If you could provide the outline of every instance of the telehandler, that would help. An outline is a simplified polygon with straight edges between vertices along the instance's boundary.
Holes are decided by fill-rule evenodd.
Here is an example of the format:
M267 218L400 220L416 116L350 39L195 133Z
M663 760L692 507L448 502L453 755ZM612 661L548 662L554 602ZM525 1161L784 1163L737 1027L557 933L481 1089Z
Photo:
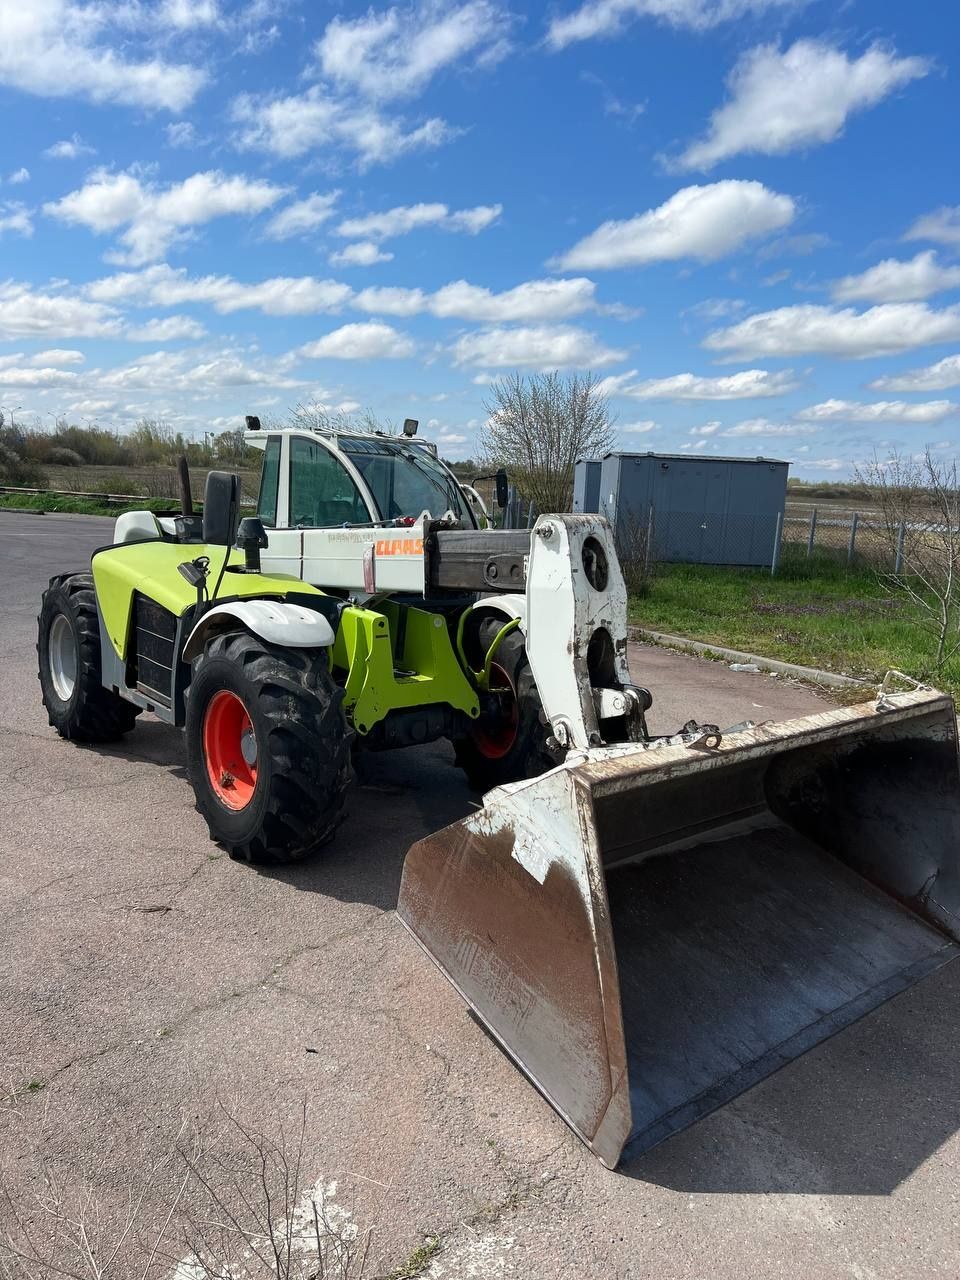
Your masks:
M648 733L649 692L633 683L627 668L626 594L609 526L599 515L544 514L524 532L483 528L481 499L413 435L264 429L250 417L245 439L264 453L256 517L239 518L239 478L216 470L207 477L202 516L194 514L185 462L181 467L182 514L171 519L135 511L118 517L113 544L94 553L90 571L55 576L42 597L38 645L42 696L52 727L74 742L108 742L128 732L143 709L185 730L189 776L211 836L241 860L286 862L306 855L331 838L342 815L353 753L448 739L484 805L467 818L414 844L405 860L397 914L491 1032L585 1143L611 1168L693 1121L960 954L960 780L952 699L924 687L781 724L741 725L727 732L691 720L671 736Z

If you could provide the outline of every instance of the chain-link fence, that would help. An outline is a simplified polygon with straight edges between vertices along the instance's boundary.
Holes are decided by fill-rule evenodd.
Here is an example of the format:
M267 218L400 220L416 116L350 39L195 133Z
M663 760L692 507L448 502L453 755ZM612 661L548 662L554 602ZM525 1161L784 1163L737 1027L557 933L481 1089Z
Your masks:
M866 568L899 573L902 567L905 530L889 529L878 511L869 507L849 508L788 502L784 514L766 512L752 515L727 512L655 510L619 512L615 534L625 577L639 581L647 577L653 564L698 564L763 569L773 573L803 561L828 560L842 570L860 571ZM497 509L493 481L481 481L477 486L497 527L516 529L532 527L538 514L535 505L511 485L506 508Z
M870 508L846 509L788 503L783 521L781 554L791 559L801 558L810 559L826 556L840 564L854 570L866 567L897 574L902 570L906 525L890 528L879 512Z
M644 582L655 564L695 564L760 569L775 574L804 562L828 562L840 570L855 572L871 569L899 573L903 565L905 527L891 530L875 511L790 507L783 513L748 515L725 512L679 511L659 512L651 506L645 513L620 513L615 532L620 557L629 586Z

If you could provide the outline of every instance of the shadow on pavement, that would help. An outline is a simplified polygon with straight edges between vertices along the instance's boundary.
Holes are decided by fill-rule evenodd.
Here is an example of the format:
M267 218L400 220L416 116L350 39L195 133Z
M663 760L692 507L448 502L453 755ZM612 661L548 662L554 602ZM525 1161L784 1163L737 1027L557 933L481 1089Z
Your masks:
M396 906L403 860L410 845L423 836L460 819L479 803L479 797L469 789L461 772L454 766L452 749L444 742L425 747L383 752L360 753L355 760L356 777L347 802L346 816L333 841L302 861L285 866L237 867L242 871L279 880L296 889L332 896L342 901L365 902L385 910ZM136 729L118 743L82 747L105 757L152 763L177 777L193 798L186 767L183 732L144 714L138 719Z
M259 867L258 873L276 878L299 890L332 896L342 901L361 901L388 911L396 907L404 857L411 844L423 836L460 819L479 803L479 798L469 790L460 770L454 767L452 749L439 743L427 747L363 754L356 757L356 778L347 803L347 815L332 843L304 861L285 867Z
M960 1023L960 963L954 962L918 986L911 989L721 1109L636 1159L626 1158L619 1171L629 1177L685 1192L763 1194L889 1195L960 1128L960 1057L957 1053L957 1028Z

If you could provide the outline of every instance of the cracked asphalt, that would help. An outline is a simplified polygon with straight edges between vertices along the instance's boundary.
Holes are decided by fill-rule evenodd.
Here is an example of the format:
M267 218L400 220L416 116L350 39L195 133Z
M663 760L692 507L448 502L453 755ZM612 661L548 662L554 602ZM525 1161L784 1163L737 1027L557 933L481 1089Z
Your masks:
M0 688L0 1171L16 1202L27 1207L44 1171L90 1184L107 1222L175 1146L186 1125L215 1123L218 1101L254 1132L290 1130L306 1098L305 1183L336 1182L336 1198L371 1241L367 1276L389 1274L429 1239L439 1238L424 1275L459 1279L806 1277L811 1280L955 1277L959 1274L960 965L948 967L655 1150L611 1174L596 1162L469 1016L463 1003L407 936L394 915L402 858L414 839L466 814L474 802L443 745L368 759L334 847L293 869L262 871L233 863L209 842L186 780L180 735L145 715L119 748L76 748L47 729L35 676L35 618L41 591L51 573L85 566L91 549L110 540L111 521L0 513L2 675ZM823 705L807 689L646 648L633 653L637 676L654 689L657 728L673 728L693 714L702 720L783 719ZM150 1181L147 1204L161 1214L173 1172L165 1165ZM215 1131L224 1151L237 1134ZM173 1276L172 1262L152 1273Z

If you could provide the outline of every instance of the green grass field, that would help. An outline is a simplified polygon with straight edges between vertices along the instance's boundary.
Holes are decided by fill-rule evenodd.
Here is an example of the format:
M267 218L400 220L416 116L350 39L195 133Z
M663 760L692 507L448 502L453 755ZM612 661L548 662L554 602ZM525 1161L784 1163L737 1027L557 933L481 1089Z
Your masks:
M0 493L0 509L12 509L45 513L50 512L91 515L116 516L126 511L148 509L160 514L176 514L179 510L179 504L169 499L141 498L126 504L114 503L93 499L64 497L46 493L29 494Z
M695 565L659 565L645 596L630 599L631 621L642 627L853 676L879 678L891 667L960 695L960 653L947 661L938 676L932 670L935 640L921 625L917 611L905 598L886 590L871 570L849 573L827 558L785 564L776 578L761 570L741 570Z

